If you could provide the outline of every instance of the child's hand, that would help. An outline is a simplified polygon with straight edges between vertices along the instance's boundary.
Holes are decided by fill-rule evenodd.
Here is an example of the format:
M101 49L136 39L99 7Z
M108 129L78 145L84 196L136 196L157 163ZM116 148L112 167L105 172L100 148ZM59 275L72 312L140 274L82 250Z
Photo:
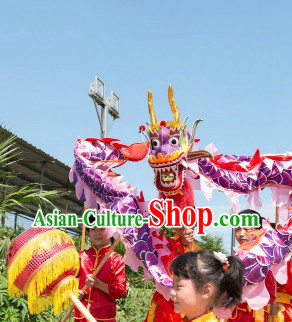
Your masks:
M85 294L86 293L81 290L78 290L78 299L81 300L82 300Z
M277 315L279 311L279 307L277 303L271 303L270 308L270 315Z
M87 286L91 288L93 286L94 286L95 281L93 277L92 278L92 274L88 274L85 282Z

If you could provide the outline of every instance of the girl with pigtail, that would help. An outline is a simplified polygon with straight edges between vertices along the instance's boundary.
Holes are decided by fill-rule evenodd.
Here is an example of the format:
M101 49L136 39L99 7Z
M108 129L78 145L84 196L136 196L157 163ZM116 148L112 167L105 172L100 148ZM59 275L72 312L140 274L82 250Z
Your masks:
M243 265L240 259L234 256L227 257L223 254L214 252L214 255L203 250L196 252L187 252L175 258L171 264L170 270L173 275L174 288L171 292L171 296L174 303L174 311L185 315L184 321L193 322L217 321L211 311L217 308L225 308L239 304L241 301L242 291ZM210 316L205 314L209 312Z

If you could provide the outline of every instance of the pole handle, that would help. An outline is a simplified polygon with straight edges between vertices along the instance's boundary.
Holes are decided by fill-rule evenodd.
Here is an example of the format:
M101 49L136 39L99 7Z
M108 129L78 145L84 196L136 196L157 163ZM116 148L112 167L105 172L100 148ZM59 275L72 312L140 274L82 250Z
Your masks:
M118 237L110 248L106 255L104 256L102 260L99 264L95 270L92 275L93 278L95 278L98 273L114 250L116 246L117 246L121 239L122 238ZM71 315L71 314L74 308L74 306L71 306L67 312L62 319L62 322L66 322ZM82 290L82 292L85 292L88 287L89 286L85 285Z

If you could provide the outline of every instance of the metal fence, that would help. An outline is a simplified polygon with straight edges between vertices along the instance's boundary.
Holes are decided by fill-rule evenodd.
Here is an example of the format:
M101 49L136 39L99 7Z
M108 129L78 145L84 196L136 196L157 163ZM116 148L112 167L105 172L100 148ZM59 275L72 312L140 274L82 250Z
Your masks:
M17 226L22 227L26 230L31 228L34 219L25 215L21 214L6 213L5 216L6 216L5 221L5 226L12 228L15 230ZM61 229L64 230L68 235L72 236L70 237L81 235L79 234L65 229Z

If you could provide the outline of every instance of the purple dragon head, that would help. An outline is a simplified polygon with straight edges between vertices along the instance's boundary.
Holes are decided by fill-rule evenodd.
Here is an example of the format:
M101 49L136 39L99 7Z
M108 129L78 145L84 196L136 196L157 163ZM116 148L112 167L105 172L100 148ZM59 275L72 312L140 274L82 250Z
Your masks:
M185 171L188 166L187 160L190 158L195 159L195 158L212 157L207 151L191 151L195 138L195 131L198 124L201 120L195 120L193 127L192 134L189 133L186 128L186 121L182 122L180 120L180 113L173 95L172 87L170 84L168 92L168 99L175 120L166 122L166 121L157 122L156 114L154 109L152 93L149 89L148 96L148 105L151 123L148 125L147 130L143 125L140 129L150 143L150 150L148 162L155 172L155 184L158 190L166 196L176 194L181 190L184 183Z

